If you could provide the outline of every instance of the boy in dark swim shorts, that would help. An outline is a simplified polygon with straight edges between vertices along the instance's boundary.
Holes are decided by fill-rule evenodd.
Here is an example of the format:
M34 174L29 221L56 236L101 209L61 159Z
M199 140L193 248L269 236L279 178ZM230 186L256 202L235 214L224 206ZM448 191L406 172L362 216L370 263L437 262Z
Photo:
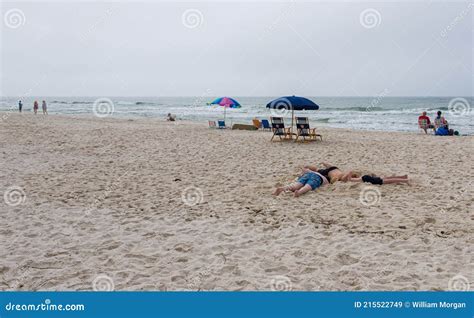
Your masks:
M281 192L286 191L290 191L294 192L294 196L297 197L311 190L315 190L320 187L329 184L329 182L326 177L319 173L303 167L303 174L299 177L295 183L287 185L288 186L278 187L272 194L278 196Z
M399 176L382 177L378 177L374 175L364 175L361 177L351 177L347 178L347 181L356 182L360 182L369 183L377 185L387 184L408 183L408 177L407 175Z

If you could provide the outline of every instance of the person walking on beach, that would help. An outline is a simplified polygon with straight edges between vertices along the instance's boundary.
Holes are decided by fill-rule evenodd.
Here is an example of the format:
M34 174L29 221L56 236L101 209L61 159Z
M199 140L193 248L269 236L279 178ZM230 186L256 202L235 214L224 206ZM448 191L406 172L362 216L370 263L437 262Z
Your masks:
M23 104L21 100L19 100L18 105L20 114L22 111Z
M36 116L39 107L38 103L39 102L35 100L34 103L34 108L33 106L34 113Z
M303 194L311 190L316 190L317 188L330 184L326 177L321 174L317 172L307 168L302 168L302 174L297 180L297 182L282 187L278 187L273 193L273 195L278 196L281 192L288 191L294 192L294 197L298 197Z
M45 100L43 100L42 103L42 107L43 115L47 115L48 114L47 109L47 105Z

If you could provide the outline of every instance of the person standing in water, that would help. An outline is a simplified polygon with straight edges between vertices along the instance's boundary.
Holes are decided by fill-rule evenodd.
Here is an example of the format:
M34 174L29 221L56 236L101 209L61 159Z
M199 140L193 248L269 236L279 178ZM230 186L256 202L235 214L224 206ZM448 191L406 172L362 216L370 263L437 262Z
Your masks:
M48 114L47 109L47 105L45 100L43 100L42 103L42 107L43 115L47 115Z
M20 114L22 111L23 104L21 100L19 100L18 105Z
M34 113L36 116L39 107L38 103L39 102L35 100L34 103L34 108L33 106Z

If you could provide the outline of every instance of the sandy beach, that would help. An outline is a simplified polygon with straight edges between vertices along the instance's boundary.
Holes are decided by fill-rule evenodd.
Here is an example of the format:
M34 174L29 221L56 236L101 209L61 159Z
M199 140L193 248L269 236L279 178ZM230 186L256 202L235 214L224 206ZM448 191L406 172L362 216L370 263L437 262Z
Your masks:
M451 285L467 283L474 287L473 244L473 166L474 137L437 137L416 133L350 131L342 129L320 129L324 141L310 143L270 142L271 133L208 129L206 123L166 122L161 119L127 119L63 116L39 116L2 113L7 115L0 124L0 189L4 199L0 201L0 290L382 290L448 290ZM374 173L379 175L408 174L412 181L410 185L371 186L357 183L337 183L297 198L288 193L277 197L270 195L275 187L296 179L301 165L319 163L324 161L362 173Z

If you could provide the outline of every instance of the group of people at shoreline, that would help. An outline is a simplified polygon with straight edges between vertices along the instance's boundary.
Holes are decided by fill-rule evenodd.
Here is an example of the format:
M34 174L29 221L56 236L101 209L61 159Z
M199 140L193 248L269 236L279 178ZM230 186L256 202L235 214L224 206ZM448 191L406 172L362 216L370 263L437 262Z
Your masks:
M427 112L423 111L421 115L418 118L418 123L420 128L428 135L428 129L432 129L435 135L457 135L460 134L452 129L449 129L449 125L447 120L446 120L441 111L437 111L437 114L433 123L431 121L429 116L427 116Z
M312 190L337 182L361 182L379 185L386 184L409 183L407 175L398 176L380 177L373 175L364 175L360 176L352 171L348 171L344 172L335 166L327 163L322 163L322 167L307 165L302 168L302 172L296 182L283 186L277 187L273 193L273 195L277 196L283 192L289 191L293 192L295 197L298 197L303 194Z
M47 104L45 100L43 100L42 103L42 109L43 115L47 115L48 113L47 108ZM35 116L37 113L39 108L39 104L37 100L35 100L33 104L33 109ZM23 107L23 103L20 99L18 103L19 112L22 113Z

